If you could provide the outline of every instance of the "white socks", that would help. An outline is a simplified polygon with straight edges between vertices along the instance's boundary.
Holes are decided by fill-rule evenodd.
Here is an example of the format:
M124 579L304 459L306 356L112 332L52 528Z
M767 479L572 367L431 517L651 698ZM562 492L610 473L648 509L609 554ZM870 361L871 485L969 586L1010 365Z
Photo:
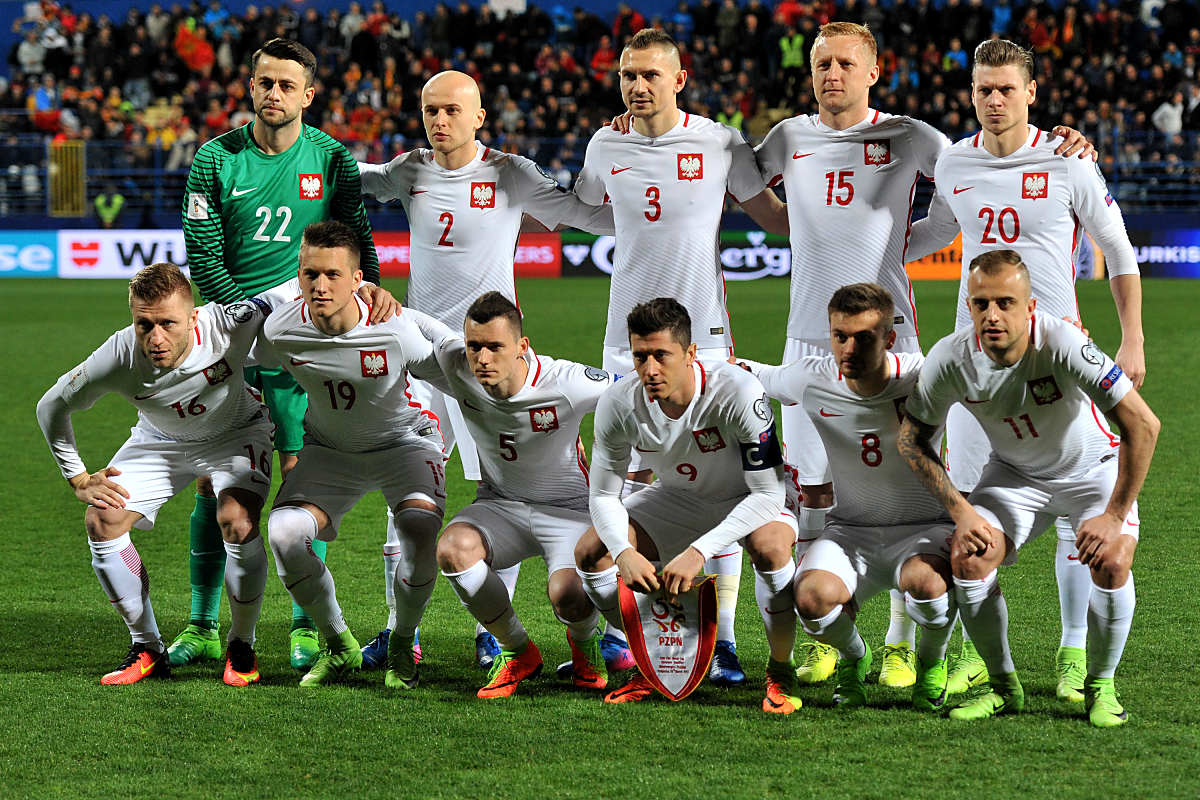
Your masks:
M1093 585L1090 597L1088 616L1087 663L1089 677L1112 678L1121 659L1131 625L1136 602L1132 571L1125 584L1115 589L1106 589Z
M992 678L1013 673L1015 669L1007 636L1008 616L1006 601L998 585L997 572L994 570L982 580L971 580L954 577L955 594L960 616L964 629L968 631Z
M789 662L793 651L796 628L796 618L792 582L796 566L790 562L783 567L773 571L765 572L755 569L755 598L764 623L771 657L775 661L785 663Z
M1084 648L1086 642L1089 601L1093 584L1089 568L1078 560L1074 532L1068 519L1060 517L1054 521L1058 537L1055 564L1062 630L1060 647Z
M853 617L845 611L845 605L839 605L823 617L817 619L799 618L804 630L813 638L836 649L843 658L854 660L863 658L866 653L866 646L858 631Z
M443 572L462 603L477 621L493 634L502 648L509 651L520 651L529 641L528 634L513 610L505 585L495 570L480 560L464 571L456 573Z
M577 572L581 579L585 592L611 627L623 630L618 593L618 570L615 565L601 572L586 572L577 568Z
M316 519L308 510L297 507L282 507L272 511L268 519L269 542L276 561L277 571L294 602L304 610L327 640L334 639L348 629L336 597L336 588L330 572L322 561L313 554L312 543L318 532Z
M514 596L516 585L520 571L520 561L518 563L506 568L498 570L494 570L506 588L510 604ZM476 629L476 634L482 633L486 630L482 624L477 622Z
M391 630L403 637L413 636L433 592L437 573L436 556L436 539L441 527L442 513L416 508L402 508L394 513L397 532L397 546L400 551L398 563L393 584L396 601L396 623Z
M718 606L717 640L736 642L734 626L740 587L740 582L743 564L743 547L736 542L724 551L707 560L705 564L705 573L715 575Z
M264 544L261 535L241 544L224 542L226 552L225 585L231 612L231 623L227 641L238 639L253 646L255 639L255 629L260 613L267 580L267 559Z
M126 532L116 539L105 541L89 541L93 568L104 591L114 608L127 624L133 642L146 644L161 653L165 651L150 602L148 577L139 555L131 540L130 533Z
M917 650L918 655L922 662L929 664L945 658L949 641L954 629L955 612L949 592L927 600L919 600L906 593L904 597L907 614L914 622L922 627L922 632Z

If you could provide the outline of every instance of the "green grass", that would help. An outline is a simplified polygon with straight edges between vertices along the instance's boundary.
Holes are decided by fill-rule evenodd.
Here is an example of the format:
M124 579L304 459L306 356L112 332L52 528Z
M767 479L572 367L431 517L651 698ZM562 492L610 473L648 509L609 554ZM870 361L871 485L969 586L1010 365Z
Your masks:
M1051 536L1035 541L1002 577L1011 610L1013 647L1030 698L1026 714L971 726L918 715L907 708L907 693L874 688L869 709L846 713L830 708L830 686L802 690L806 708L786 719L768 718L758 709L766 650L747 568L738 619L739 648L752 685L731 691L704 686L683 702L610 707L542 677L509 701L483 703L472 696L483 676L470 667L472 621L442 580L421 627L427 659L420 689L400 696L385 692L378 672L330 690L300 692L285 657L289 602L272 570L258 635L263 685L237 692L221 684L217 665L179 669L173 681L101 688L97 679L123 656L129 639L92 575L79 504L59 477L32 413L40 394L128 319L119 282L0 281L0 401L8 414L0 555L6 604L0 623L0 797L145 795L237 797L399 796L629 797L703 795L742 797L809 793L832 797L942 797L986 792L988 796L1195 796L1200 778L1200 707L1191 691L1200 609L1191 590L1200 535L1195 524L1198 433L1193 405L1200 365L1188 318L1200 300L1200 282L1145 282L1149 375L1145 395L1165 423L1157 456L1141 502L1143 542L1137 557L1138 612L1118 681L1132 722L1120 730L1098 731L1054 699L1053 659L1059 632ZM556 356L598 363L607 291L605 280L524 281L518 288L534 347ZM328 557L349 622L363 642L384 623L381 563L383 500L372 495L348 517ZM167 637L179 631L187 615L187 495L167 504L154 531L135 535L151 577L156 614ZM740 354L773 362L782 351L788 295L784 281L730 284L730 304ZM124 441L135 414L123 400L111 396L75 419L81 453L94 470ZM566 641L544 598L545 568L533 561L524 567L515 603L550 666L567 657ZM955 286L933 283L917 285L925 348L951 328ZM1115 314L1104 283L1080 286L1081 304L1095 340L1111 354L1118 344ZM859 622L872 644L882 640L887 603L881 598L865 608ZM472 498L455 460L452 464L448 516Z

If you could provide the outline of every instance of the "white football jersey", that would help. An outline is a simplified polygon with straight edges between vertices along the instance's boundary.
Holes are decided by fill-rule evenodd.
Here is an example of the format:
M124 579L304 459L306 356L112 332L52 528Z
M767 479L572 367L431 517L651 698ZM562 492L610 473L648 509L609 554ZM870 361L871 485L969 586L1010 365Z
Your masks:
M718 240L722 209L727 191L739 202L753 198L766 188L758 171L753 151L736 129L681 111L676 127L654 139L632 131L623 135L606 127L593 134L574 190L587 203L611 202L614 214L616 239L604 346L629 348L626 318L635 305L660 297L674 297L686 308L692 321L692 339L702 348L729 348L732 344Z
M384 202L400 199L410 224L410 272L406 305L424 312L458 330L462 326L468 306L483 293L496 290L515 303L514 259L523 213L529 214L552 231L561 223L596 233L613 232L611 210L598 203L587 205L561 187L527 158L487 148L476 142L478 157L459 169L448 170L436 163L432 149L411 150L382 165L359 164L364 192Z
M949 407L958 401L975 416L986 433L996 459L1033 478L1047 479L1068 478L1088 472L1103 459L1114 457L1119 443L1102 414L1116 405L1133 386L1128 377L1073 324L1036 312L1032 318L1029 348L1020 361L1009 367L1000 367L983 351L973 330L962 329L940 340L930 351L917 384L907 401L907 413L929 424L944 422Z
M680 419L669 418L647 394L635 374L618 381L599 399L594 422L593 466L624 476L633 448L641 454L643 468L652 468L658 481L666 487L693 492L709 502L720 502L748 494L742 472L771 469L782 464L771 407L759 382L750 374L723 361L705 366L696 361L694 366L697 391Z
M439 374L431 346L413 322L402 313L380 324L369 324L369 307L355 294L360 313L359 323L344 334L329 337L314 326L303 298L275 309L263 327L264 353L263 363L270 361L286 369L310 398L305 418L306 437L325 447L348 452L378 451L400 444L412 436L437 436L439 449L442 444L437 428L439 421L412 399L408 391L408 369L418 377Z
M828 339L827 305L834 292L845 284L873 281L889 290L896 306L895 328L899 337L914 337L919 334L913 289L904 267L916 181L923 175L932 178L936 159L950 140L924 122L871 109L864 121L840 132L822 124L817 115L793 117L776 124L756 150L764 179L773 185L783 180L789 217L791 252L791 303L786 335L791 338L823 341Z
M887 356L890 374L886 388L872 397L863 397L852 391L843 378L833 356L809 356L785 366L752 366L769 396L789 404L800 404L815 426L830 460L836 504L829 515L832 520L858 526L890 526L949 520L944 507L926 489L898 452L897 438L907 399L916 384L924 358L919 354L889 352Z
M530 350L525 358L530 369L524 386L508 399L495 399L476 380L467 359L463 338L452 336L441 339L434 348L446 383L432 381L457 399L478 451L482 476L478 496L552 505L583 511L588 509L587 461L578 433L583 416L594 411L598 398L615 380L610 373L577 363L537 355Z
M1080 318L1075 289L1074 253L1081 237L1080 225L1100 241L1116 237L1124 241L1125 257L1109 258L1110 274L1137 273L1137 262L1125 231L1123 217L1097 166L1090 159L1064 158L1053 153L1060 140L1048 141L1050 135L1031 125L1024 145L1007 157L995 157L984 148L982 132L956 143L939 157L935 174L940 196L948 205L962 231L962 268L955 328L970 328L972 324L967 304L967 269L972 259L988 250L1015 249L1028 267L1038 311L1046 316Z
M242 427L266 411L242 378L244 360L271 309L261 300L253 299L228 305L208 304L199 308L192 349L180 366L172 369L157 369L143 353L132 325L113 334L82 363L61 377L39 402L39 421L65 478L80 474L85 468L76 449L69 413L90 408L105 394L116 393L129 399L138 410L138 427L158 436L184 442L201 442L214 439Z

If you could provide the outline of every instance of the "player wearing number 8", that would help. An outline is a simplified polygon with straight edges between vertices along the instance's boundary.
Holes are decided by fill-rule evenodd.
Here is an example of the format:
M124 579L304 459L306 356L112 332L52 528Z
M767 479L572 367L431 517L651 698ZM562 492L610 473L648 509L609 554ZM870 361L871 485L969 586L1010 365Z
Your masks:
M260 300L194 308L191 284L176 266L161 262L144 268L131 280L129 294L133 325L117 332L81 364L60 378L38 403L37 417L60 469L80 500L88 504L85 519L94 570L110 601L129 627L133 643L123 664L102 678L103 684L127 684L168 670L164 650L150 601L148 576L130 536L130 528L153 529L158 510L198 477L208 479L217 497L217 516L226 559L225 575L232 619L226 653L225 683L240 687L259 680L253 638L266 582L267 558L257 524L270 485L272 424L265 408L242 379L242 364L270 309ZM126 396L138 410L138 424L105 469L89 474L76 449L70 414L88 408L108 392Z
M430 345L406 314L373 325L369 308L355 292L360 280L358 238L350 227L333 220L306 227L298 261L302 299L281 306L263 328L263 363L284 366L311 398L305 421L306 437L298 462L281 487L268 522L271 545L281 579L297 605L311 617L329 646L301 681L302 686L318 686L360 666L362 658L359 645L349 631L337 601L332 575L312 549L313 540L332 541L343 516L368 491L381 490L392 512L402 557L393 578L397 618L389 642L387 686L410 689L417 684L417 669L412 650L414 633L432 592L436 573L434 549L445 503L442 443L436 420L408 395L408 370L421 377L438 371Z

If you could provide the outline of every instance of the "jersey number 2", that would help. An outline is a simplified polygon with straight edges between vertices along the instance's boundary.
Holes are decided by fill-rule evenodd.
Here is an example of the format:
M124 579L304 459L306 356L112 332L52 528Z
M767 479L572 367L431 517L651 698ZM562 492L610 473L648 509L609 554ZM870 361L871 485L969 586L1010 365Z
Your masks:
M1002 242L1010 244L1016 242L1020 234L1020 225L1018 213L1014 207L1005 207L997 214L991 207L982 207L978 215L979 219L985 220L985 229L981 238L981 244L994 244L998 241L992 233L993 224Z
M454 221L453 214L449 212L444 212L438 218L439 222L443 222L445 226L444 230L438 242L438 246L444 246L453 247L454 243L450 238L451 229Z
M272 214L272 209L266 206L261 206L255 212L255 217L262 218L257 231L252 236L253 241L260 241L291 242L291 237L285 233L292 217L292 210L285 206L277 209ZM273 235L268 235L267 230L273 216L281 220L277 229Z

